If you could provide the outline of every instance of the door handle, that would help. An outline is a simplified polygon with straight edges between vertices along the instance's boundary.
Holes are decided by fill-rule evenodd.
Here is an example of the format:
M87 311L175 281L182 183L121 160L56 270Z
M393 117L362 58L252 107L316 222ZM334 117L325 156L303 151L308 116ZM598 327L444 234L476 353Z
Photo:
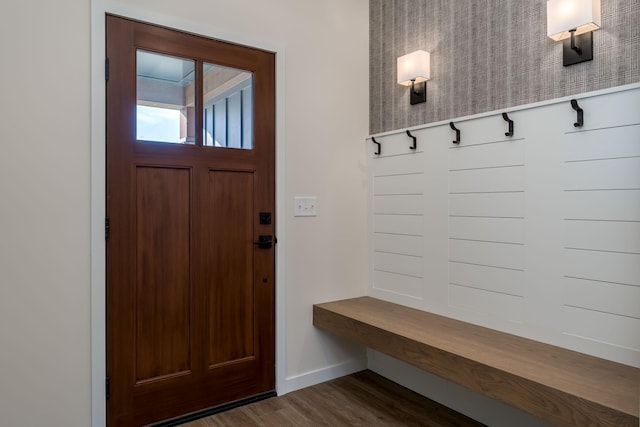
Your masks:
M254 242L254 245L261 249L269 249L273 247L273 237L270 235L260 235L258 238L258 242Z

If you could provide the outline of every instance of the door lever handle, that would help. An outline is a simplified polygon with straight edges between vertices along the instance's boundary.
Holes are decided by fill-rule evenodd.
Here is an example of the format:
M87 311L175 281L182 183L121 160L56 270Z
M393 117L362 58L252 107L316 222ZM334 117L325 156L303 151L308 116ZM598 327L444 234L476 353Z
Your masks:
M273 247L273 237L270 235L260 235L258 238L258 242L254 242L254 245L258 246L258 248L263 249L269 249Z

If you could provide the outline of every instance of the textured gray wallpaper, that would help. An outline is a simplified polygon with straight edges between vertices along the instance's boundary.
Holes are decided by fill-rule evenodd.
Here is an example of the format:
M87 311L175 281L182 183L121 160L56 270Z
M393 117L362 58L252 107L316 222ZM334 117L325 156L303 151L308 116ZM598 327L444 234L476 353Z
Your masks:
M370 0L370 130L372 134L585 92L632 83L640 81L640 0L602 0L602 28L594 33L594 60L564 68L562 64L562 42L554 42L546 36L546 0ZM431 55L431 79L427 84L427 103L410 106L409 89L396 83L396 58L419 49L429 51Z

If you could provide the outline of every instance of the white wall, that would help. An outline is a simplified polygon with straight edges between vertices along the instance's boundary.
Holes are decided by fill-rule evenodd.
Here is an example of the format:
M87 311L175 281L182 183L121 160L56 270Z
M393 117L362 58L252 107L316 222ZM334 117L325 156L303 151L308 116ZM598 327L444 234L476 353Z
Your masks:
M101 381L91 384L91 371L99 381L103 362L104 271L101 226L104 205L103 96L101 80L105 10L279 52L278 70L278 201L279 205L278 300L278 388L282 392L364 366L364 351L316 331L311 324L312 303L366 294L368 280L365 150L361 142L368 128L368 0L297 1L293 0L253 1L191 0L179 2L131 1L121 4L99 0L89 1L63 0L53 3L39 2L35 11L33 3L2 3L0 45L3 56L0 75L2 150L0 168L0 425L25 425L86 426L91 423L91 391L98 398L93 409L95 426L102 420ZM320 210L317 218L292 218L294 195L317 195Z
M36 425L87 426L90 418L90 328L90 267L89 214L90 140L89 3L77 0L63 0L54 2L3 2L0 8L0 50L2 57L0 68L0 132L2 144L0 159L0 426Z

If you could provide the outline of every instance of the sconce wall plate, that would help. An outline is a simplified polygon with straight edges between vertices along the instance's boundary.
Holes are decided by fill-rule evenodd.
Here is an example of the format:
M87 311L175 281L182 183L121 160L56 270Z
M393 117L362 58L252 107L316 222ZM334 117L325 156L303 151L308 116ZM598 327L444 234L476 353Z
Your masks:
M593 32L589 32L574 36L574 45L580 50L576 50L571 46L572 40L569 38L563 40L563 66L568 66L588 61L593 60Z
M426 102L426 81L421 82L417 83L414 82L411 87L410 96L410 104L413 105Z

